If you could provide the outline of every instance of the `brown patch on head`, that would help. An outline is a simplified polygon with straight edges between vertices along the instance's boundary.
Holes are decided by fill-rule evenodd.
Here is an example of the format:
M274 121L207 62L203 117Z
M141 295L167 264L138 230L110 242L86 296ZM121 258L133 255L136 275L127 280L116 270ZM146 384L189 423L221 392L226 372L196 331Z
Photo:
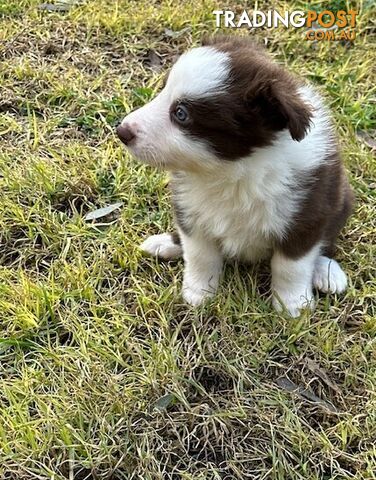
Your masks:
M277 133L288 128L293 140L300 141L304 137L309 127L311 114L309 106L302 101L297 91L299 84L292 76L270 60L261 47L257 46L246 38L230 36L216 36L205 40L203 45L213 47L230 55L231 69L229 81L225 91L205 98L191 99L181 99L181 103L188 110L190 121L180 127L192 136L207 140L219 157L229 160L234 160L250 154L255 148L267 146L272 143Z

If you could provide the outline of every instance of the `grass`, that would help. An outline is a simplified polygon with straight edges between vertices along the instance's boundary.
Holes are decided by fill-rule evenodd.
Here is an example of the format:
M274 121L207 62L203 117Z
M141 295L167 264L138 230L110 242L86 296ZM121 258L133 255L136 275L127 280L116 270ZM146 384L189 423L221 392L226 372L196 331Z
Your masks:
M375 316L376 162L370 149L356 132L371 134L375 127L375 53L372 2L351 3L359 12L356 42L307 42L301 29L252 30L278 61L311 80L326 96L338 127L344 159L357 197L356 210L339 241L338 258L349 275L350 285L344 297L321 296L315 313L291 321L273 312L268 302L268 266L228 266L220 294L201 310L188 309L180 299L182 263L160 263L141 256L138 245L146 236L172 227L165 176L128 158L114 134L113 125L131 109L144 103L160 88L163 75L179 52L198 43L203 33L215 30L212 10L225 5L214 0L177 2L170 0L89 0L63 11L39 10L39 0L0 1L0 86L0 238L0 479L216 480L221 479L376 479L376 391ZM120 201L124 204L118 213L95 224L83 220L87 212ZM278 3L280 9L308 8L306 3ZM321 10L325 3L316 1L309 6ZM259 1L259 9L270 9L269 2ZM151 52L160 54L161 66ZM246 1L239 9L253 7Z

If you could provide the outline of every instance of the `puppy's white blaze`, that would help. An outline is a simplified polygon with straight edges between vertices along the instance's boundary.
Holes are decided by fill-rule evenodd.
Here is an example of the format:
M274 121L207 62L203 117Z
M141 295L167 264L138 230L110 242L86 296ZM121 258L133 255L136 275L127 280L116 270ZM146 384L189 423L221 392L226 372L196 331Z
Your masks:
M230 62L230 58L228 54L217 50L212 47L199 47L184 53L173 67L169 76L166 86L166 90L170 96L170 100L175 100L181 97L199 97L217 93L224 90L228 81L231 67Z

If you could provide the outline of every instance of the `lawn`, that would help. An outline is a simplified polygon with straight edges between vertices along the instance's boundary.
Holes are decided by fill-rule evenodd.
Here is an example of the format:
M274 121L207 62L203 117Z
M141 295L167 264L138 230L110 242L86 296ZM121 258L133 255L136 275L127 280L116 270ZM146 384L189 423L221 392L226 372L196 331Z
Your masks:
M0 0L0 316L0 478L9 480L50 479L203 480L270 479L283 480L376 479L376 273L376 164L369 137L375 129L375 50L372 0L350 4L359 11L355 42L306 41L303 29L255 29L250 32L277 60L313 82L328 99L338 130L344 159L357 197L356 209L339 240L338 257L351 282L345 296L321 295L315 313L290 320L274 312L269 303L269 265L249 267L228 264L222 288L216 298L200 310L186 307L180 297L183 262L164 263L142 256L138 246L147 235L170 229L172 221L166 175L139 164L127 155L114 133L114 126L127 112L143 104L160 89L163 77L177 55L192 45L198 45L203 34L215 30L214 8L232 6L219 1L97 0L68 4L53 11L39 0ZM85 220L86 213L122 201L121 208L95 221ZM307 9L308 4L273 2L281 10ZM314 1L310 6L321 11L327 3ZM270 9L270 2L259 1L260 10ZM241 3L240 10L253 7L253 1ZM245 29L230 33L247 34Z

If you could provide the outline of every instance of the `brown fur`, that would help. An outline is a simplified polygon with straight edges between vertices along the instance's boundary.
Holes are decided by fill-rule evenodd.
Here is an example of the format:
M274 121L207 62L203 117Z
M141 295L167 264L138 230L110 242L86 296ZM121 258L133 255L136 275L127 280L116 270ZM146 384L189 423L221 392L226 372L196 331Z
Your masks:
M188 109L190 119L186 124L178 126L193 136L207 140L219 157L227 160L235 160L250 154L255 148L270 145L278 132L286 128L290 131L291 137L298 141L304 137L309 127L310 117L310 109L297 95L298 82L288 73L272 62L264 52L245 39L221 37L212 39L210 44L219 50L231 53L231 66L230 83L224 92L217 95L198 99L183 98L178 101ZM176 107L175 103L171 107L171 120L175 121L172 113Z
M294 219L285 238L276 240L276 247L286 255L292 258L298 258L306 253L319 241L323 241L323 248L322 253L332 258L335 252L335 242L340 231L343 227L352 210L354 197L347 180L339 154L335 154L327 157L327 163L314 170L309 179L302 181L307 193L301 205L300 210Z

